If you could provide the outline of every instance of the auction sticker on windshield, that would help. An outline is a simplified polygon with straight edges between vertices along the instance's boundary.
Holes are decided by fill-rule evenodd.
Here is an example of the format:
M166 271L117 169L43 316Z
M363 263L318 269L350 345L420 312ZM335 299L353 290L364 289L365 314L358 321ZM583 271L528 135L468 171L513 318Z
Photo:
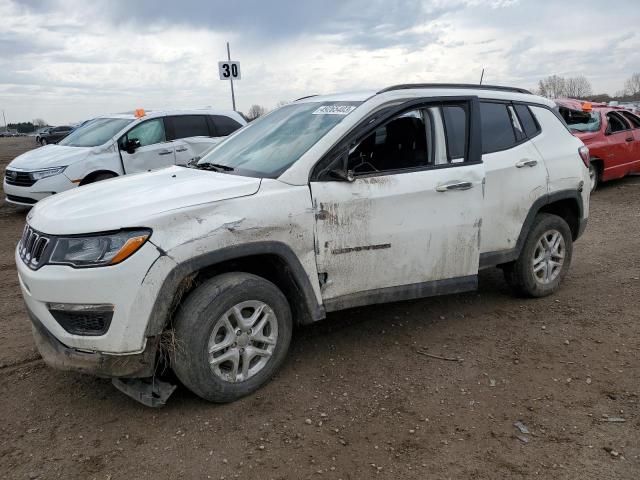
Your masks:
M350 105L326 105L318 108L311 113L314 115L322 114L335 115L347 115L356 109L356 106Z

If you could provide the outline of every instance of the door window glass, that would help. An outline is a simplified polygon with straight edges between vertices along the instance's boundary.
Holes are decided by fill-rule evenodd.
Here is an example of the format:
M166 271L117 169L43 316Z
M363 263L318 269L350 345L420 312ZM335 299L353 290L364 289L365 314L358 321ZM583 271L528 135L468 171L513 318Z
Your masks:
M516 145L516 139L511 119L507 110L507 104L488 102L480 102L482 149L483 154L485 154L508 149Z
M526 134L529 138L534 137L540 130L538 125L529 108L525 105L520 104L516 104L514 107L521 124Z
M609 121L609 132L613 133L630 129L629 127L622 117L621 117L615 113L607 113L607 117Z
M640 128L640 118L633 114L629 112L621 112L621 113L632 126L632 128Z
M140 143L141 147L158 143L165 141L165 135L164 122L160 117L156 119L152 119L139 124L130 130L127 134L127 140L137 139Z
M448 156L447 157L450 162L456 163L464 161L465 156L467 129L467 117L465 108L461 106L456 105L454 106L443 106L441 109L444 123Z
M199 136L209 136L209 131L205 115L181 115L179 116L174 116L170 117L173 125L174 135L174 139L178 139Z
M212 115L211 117L214 123L216 130L217 136L226 136L232 133L241 127L242 125L238 122L228 117L221 115Z
M524 130L514 110L513 106L509 106L508 109L514 131L516 137L516 141L519 142L526 138Z

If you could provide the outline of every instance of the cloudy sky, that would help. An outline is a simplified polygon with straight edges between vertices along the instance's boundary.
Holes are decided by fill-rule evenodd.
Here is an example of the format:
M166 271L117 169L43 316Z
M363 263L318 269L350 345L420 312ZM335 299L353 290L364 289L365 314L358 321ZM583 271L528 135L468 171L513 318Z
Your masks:
M136 0L22 0L0 0L0 105L10 122L42 118L53 124L71 122L106 113L140 108L210 107L231 108L229 84L218 79L217 61L226 58L225 42L230 41L233 59L241 62L242 78L236 85L238 109L246 112L254 102L271 109L277 103L310 94L376 88L397 83L420 82L478 82L482 68L486 67L485 82L532 88L543 75L558 74L563 76L586 75L597 92L615 93L623 88L624 80L640 67L640 0L618 0L614 6L601 0L562 1L550 0L264 0Z

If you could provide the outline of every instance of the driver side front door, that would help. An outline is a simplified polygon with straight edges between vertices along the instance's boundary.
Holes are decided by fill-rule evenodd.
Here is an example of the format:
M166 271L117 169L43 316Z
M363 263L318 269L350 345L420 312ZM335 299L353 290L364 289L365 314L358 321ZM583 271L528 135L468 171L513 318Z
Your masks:
M140 123L135 126L123 136L120 142L120 151L122 158L125 174L148 171L176 164L175 159L174 145L170 142L166 141L165 127L163 118L153 118ZM127 152L124 148L125 143L132 140L138 140L141 145L131 153Z

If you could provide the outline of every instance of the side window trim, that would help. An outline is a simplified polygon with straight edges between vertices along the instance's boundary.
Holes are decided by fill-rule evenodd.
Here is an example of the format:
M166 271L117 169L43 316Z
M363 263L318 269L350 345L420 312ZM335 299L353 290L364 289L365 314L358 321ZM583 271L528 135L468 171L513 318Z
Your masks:
M309 181L337 181L328 177L327 173L340 157L351 148L364 139L367 135L386 123L391 119L411 110L421 109L448 104L466 104L468 108L468 139L466 147L467 154L465 162L451 163L406 169L386 170L382 172L372 172L358 175L358 179L374 176L382 176L446 168L451 168L482 163L482 151L480 134L479 130L480 126L479 100L477 96L443 96L441 97L425 97L412 99L398 104L397 100L390 102L389 107L382 106L365 118L348 132L318 160L311 170Z

